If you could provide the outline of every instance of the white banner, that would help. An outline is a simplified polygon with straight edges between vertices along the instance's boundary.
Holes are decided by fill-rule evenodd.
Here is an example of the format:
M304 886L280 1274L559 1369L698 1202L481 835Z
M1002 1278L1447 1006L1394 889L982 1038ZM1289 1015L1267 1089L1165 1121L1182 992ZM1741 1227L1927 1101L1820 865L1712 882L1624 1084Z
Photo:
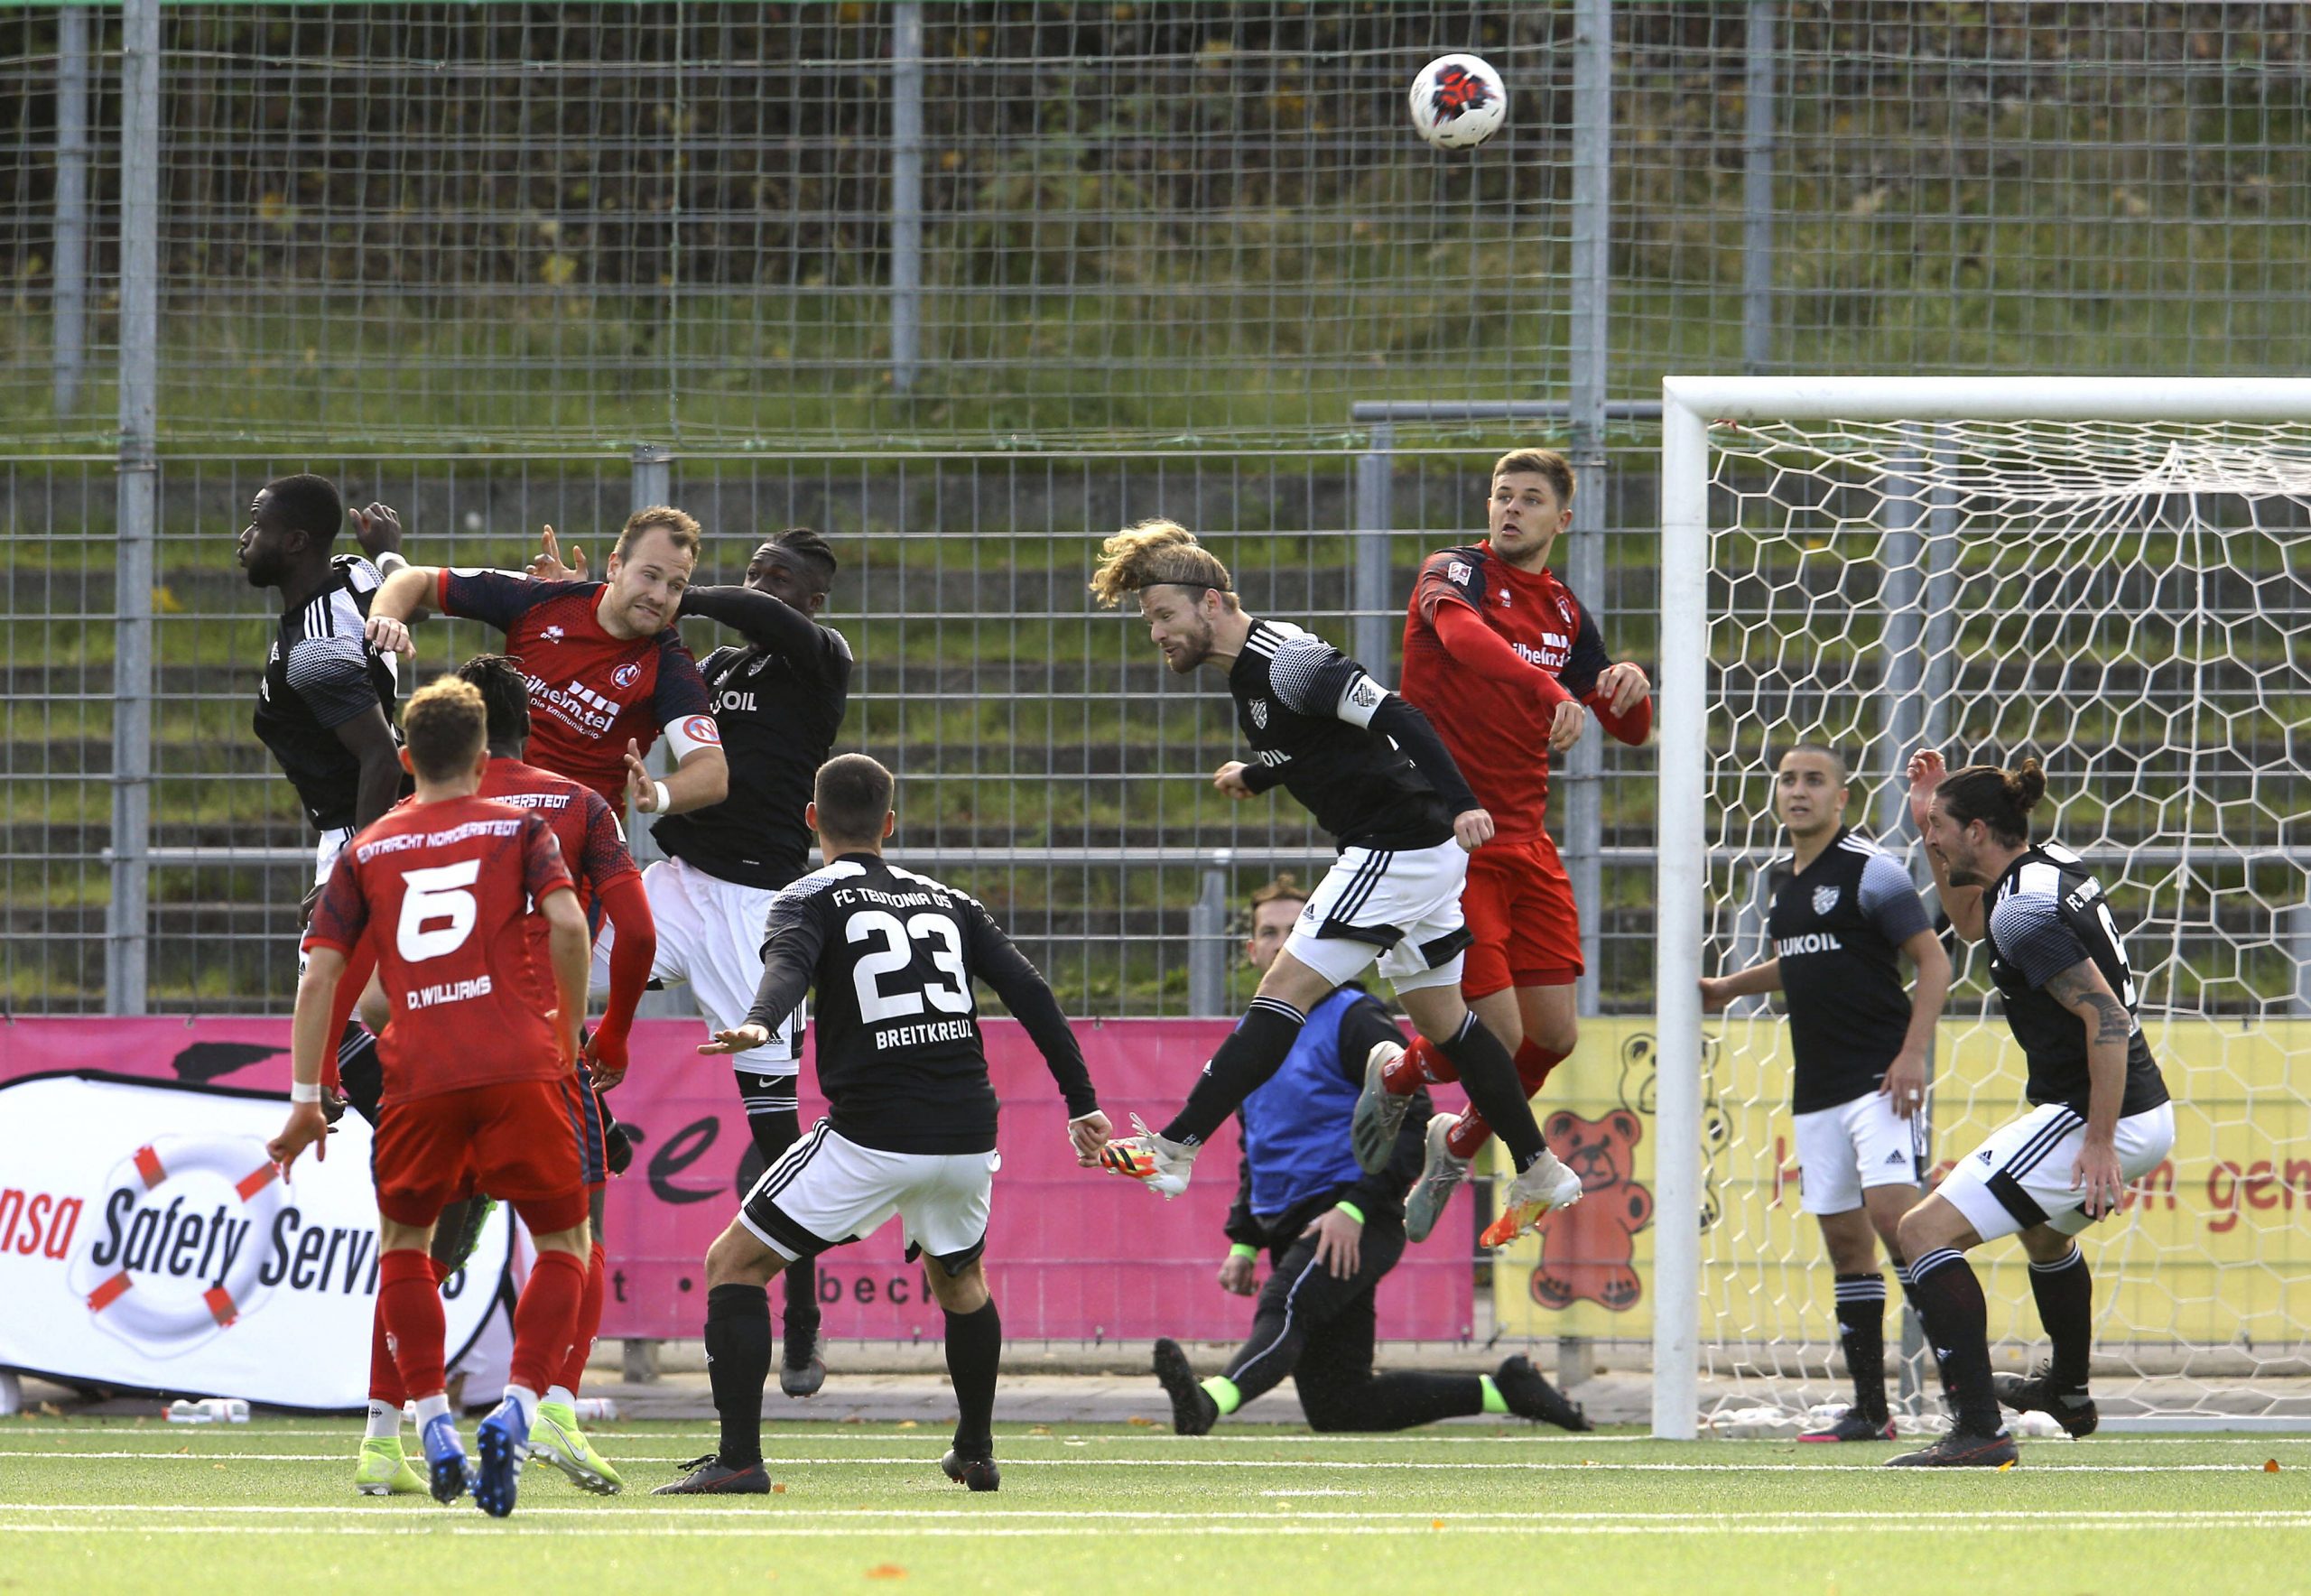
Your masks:
M350 1409L367 1401L371 1324L378 1276L377 1216L369 1175L370 1131L356 1114L344 1117L322 1162L307 1153L284 1182L264 1151L287 1113L282 1097L109 1079L48 1076L0 1086L0 1366L79 1381L170 1394L234 1396L300 1409ZM490 1216L467 1271L444 1284L448 1350L453 1360L478 1332L509 1264L509 1219L503 1208Z

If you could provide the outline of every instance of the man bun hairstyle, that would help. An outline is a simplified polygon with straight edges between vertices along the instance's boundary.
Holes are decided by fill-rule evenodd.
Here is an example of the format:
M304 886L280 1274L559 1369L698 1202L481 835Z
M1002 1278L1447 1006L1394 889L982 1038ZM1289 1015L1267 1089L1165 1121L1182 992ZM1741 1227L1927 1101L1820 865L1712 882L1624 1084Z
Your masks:
M1187 530L1166 519L1146 519L1106 539L1090 588L1102 608L1115 608L1127 594L1158 585L1179 585L1219 591L1231 609L1237 605L1228 569Z
M1511 474L1537 474L1550 481L1561 509L1571 505L1575 489L1575 476L1571 464L1564 455L1555 450L1541 449L1519 449L1503 455L1493 466L1492 478Z
M1250 895L1250 905L1254 911L1271 902L1286 899L1305 903L1310 898L1308 890L1301 886L1293 874L1285 872L1255 888Z
M816 829L822 839L839 842L874 843L882 840L885 820L892 810L896 779L882 764L864 754L844 754L826 761L816 773L813 797L817 817Z
M2026 756L2014 772L1991 765L1971 765L1947 775L1935 790L1935 800L1946 813L1962 827L1978 820L1985 822L1993 837L2007 847L2027 846L2032 838L2028 815L2046 792L2046 775L2036 756Z
M767 541L796 558L812 575L817 592L824 593L830 590L840 568L836 556L823 537L812 529L799 526L784 529Z
M664 530L670 535L677 550L689 553L694 561L701 550L701 541L700 524L685 512L673 506L650 506L635 512L626 523L611 552L622 559L629 555L633 543L652 529Z
M487 714L481 692L474 685L447 675L419 690L409 701L403 714L404 738L418 777L432 781L450 781L469 771L487 743Z
M301 472L274 479L265 486L268 511L286 528L305 534L316 544L324 546L332 543L346 521L346 510L339 490L331 480L317 475Z
M487 738L492 747L508 746L526 740L531 731L527 680L516 660L502 654L483 654L471 657L457 670L456 678L478 689L487 710Z

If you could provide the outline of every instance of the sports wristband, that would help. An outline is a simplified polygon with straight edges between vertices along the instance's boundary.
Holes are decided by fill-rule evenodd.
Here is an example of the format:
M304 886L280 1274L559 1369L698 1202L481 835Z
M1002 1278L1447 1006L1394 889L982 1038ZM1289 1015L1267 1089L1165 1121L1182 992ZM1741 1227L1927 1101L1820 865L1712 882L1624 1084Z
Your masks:
M1248 1244L1236 1243L1231 1245L1230 1251L1230 1257L1249 1259L1257 1257L1258 1249Z
M292 1082L289 1099L294 1104L319 1104L320 1100L320 1088L319 1083Z
M1346 1200L1335 1203L1335 1211L1345 1214L1360 1225L1366 1222L1364 1213L1356 1206Z
M665 783L662 780L654 780L653 784L654 790L654 807L653 812L662 814L667 812L670 803L670 797Z

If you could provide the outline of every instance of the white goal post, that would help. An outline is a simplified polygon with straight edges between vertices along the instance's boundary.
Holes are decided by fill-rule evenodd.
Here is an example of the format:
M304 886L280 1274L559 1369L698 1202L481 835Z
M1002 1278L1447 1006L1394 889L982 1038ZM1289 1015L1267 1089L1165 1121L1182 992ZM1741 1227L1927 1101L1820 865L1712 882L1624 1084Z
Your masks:
M1855 766L1858 820L1907 855L1889 751L1938 727L1960 756L2048 754L2051 801L2069 780L2082 805L2062 833L2109 882L2130 872L2157 913L2156 967L2143 958L2145 1026L2218 1018L2283 1053L2311 1035L2290 1028L2311 1006L2311 875L2300 778L2224 746L2224 733L2286 742L2311 701L2311 380L1671 376L1663 381L1658 713L1656 1212L1652 1257L1654 1435L1690 1440L1702 1429L1703 1356L1738 1336L1744 1347L1721 1360L1736 1379L1777 1362L1799 1293L1788 1271L1744 1297L1704 1284L1704 1207L1723 1217L1712 1181L1763 1179L1764 1138L1742 1146L1741 1112L1715 1100L1731 1024L1705 1037L1697 979L1736 967L1740 870L1781 849L1761 754L1825 726L1870 747L1870 769ZM2150 1334L2172 1336L2183 1378L2204 1382L2214 1356L2263 1358L2221 1268L2209 1266ZM2239 1099L2200 1114L2215 1137L2286 1116L2291 1137L2311 1123L2311 1053L2292 1074L2238 1062ZM2132 1210L2089 1236L2112 1250L2096 1282L2098 1339L2113 1282L2181 1251L2157 1239L2122 1248L2145 1216ZM1930 649L1917 617L1963 598L2004 608L2011 626L1967 655L1948 629ZM2000 720L1980 686L2003 665L2006 683L2051 682L2065 716ZM2110 774L2109 727L2163 726L2141 778ZM2005 1044L1994 1007L1984 1008L1977 979L1952 993L1986 1040L1954 1050L1974 1069ZM2284 1269L2245 1265L2237 1279L2288 1313L2308 1305ZM1895 676L1923 704L1926 663L1940 670L1941 719L1884 709ZM2232 1168L2230 1219L2297 1200L2293 1188L2245 1187ZM1705 1165L1704 1107L1720 1148L1729 1122L1741 1166L1721 1177ZM1970 1127L2002 1102L2019 1112L2019 1074L2009 1074L1959 1118ZM2200 1382L2172 1410L2206 1422L2237 1411ZM2210 662L2247 682L2234 699L2197 696ZM2127 641L2130 606L2156 606L2158 647ZM1930 515L1952 530L1939 559L1916 556ZM1883 596L1898 566L1913 611L1901 616ZM1814 1395L1834 1391L1823 1355L1807 1362ZM1777 1209L1771 1232L1794 1252L1792 1217ZM2099 836L2128 838L2105 859L2084 845ZM1729 710L1722 684L1739 674L1748 697ZM2304 1375L2273 1355L2253 1371ZM1738 1089L1761 1100L1761 1062ZM2272 1258L2300 1257L2277 1229ZM2167 1068L2178 1103L2188 1100L2181 1072ZM2109 585L2073 601L2088 575ZM2025 1289L2018 1324L2036 1332Z

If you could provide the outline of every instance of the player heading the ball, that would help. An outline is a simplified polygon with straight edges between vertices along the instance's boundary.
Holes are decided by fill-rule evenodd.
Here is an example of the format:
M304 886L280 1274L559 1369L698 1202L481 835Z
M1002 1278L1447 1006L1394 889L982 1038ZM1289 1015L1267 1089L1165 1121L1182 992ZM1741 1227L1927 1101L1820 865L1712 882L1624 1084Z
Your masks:
M1425 715L1336 649L1298 627L1247 613L1221 561L1176 523L1153 519L1109 537L1090 587L1103 607L1135 593L1169 670L1183 676L1207 666L1225 676L1255 760L1224 764L1212 779L1222 794L1242 801L1282 784L1340 844L1341 855L1309 898L1286 944L1267 969L1243 1020L1213 1055L1181 1111L1157 1134L1146 1131L1111 1145L1106 1165L1168 1197L1184 1190L1202 1144L1286 1060L1311 1009L1377 961L1416 1028L1451 1061L1469 1097L1501 1137L1519 1171L1505 1199L1501 1241L1581 1194L1580 1180L1546 1150L1509 1054L1461 998L1462 953L1471 941L1459 905L1471 852L1491 840L1495 828Z

